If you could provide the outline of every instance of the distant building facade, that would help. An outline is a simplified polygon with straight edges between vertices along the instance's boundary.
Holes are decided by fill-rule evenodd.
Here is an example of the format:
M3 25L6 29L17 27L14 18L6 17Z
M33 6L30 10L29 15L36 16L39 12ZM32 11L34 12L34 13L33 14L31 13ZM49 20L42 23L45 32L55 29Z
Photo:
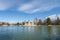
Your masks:
M26 21L24 25L27 26L34 26L34 22L27 21L27 23Z
M39 21L38 17L37 19L36 17L33 22L29 21L23 23L26 23L23 25L28 26L36 26Z

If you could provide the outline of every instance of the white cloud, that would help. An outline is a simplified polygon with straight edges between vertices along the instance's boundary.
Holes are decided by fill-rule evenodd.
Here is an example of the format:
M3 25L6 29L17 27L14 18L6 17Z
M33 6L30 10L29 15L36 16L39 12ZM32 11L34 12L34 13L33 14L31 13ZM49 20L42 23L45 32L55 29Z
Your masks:
M6 6L5 5L0 3L0 10L5 10L6 8Z
M58 16L60 19L60 13L59 15L55 14L54 14L52 15L51 15L45 18L50 18L52 20L56 20Z
M13 5L14 7L14 4L18 1L14 0L0 0L0 11L3 10L1 11L6 10L12 7Z
M35 9L31 12L33 13L39 11L41 9Z
M18 11L22 11L27 13L34 13L39 11L40 12L48 11L54 8L56 8L56 7L60 7L60 1L59 0L0 0L0 10L5 10L10 8L14 6L14 9L16 7ZM16 5L16 4L18 5L17 7L13 5ZM19 5L20 4L20 5ZM19 7L18 6L19 6ZM18 7L18 8L17 7Z
M60 7L60 5L58 1L59 0L34 0L30 2L25 4L21 4L23 5L19 7L18 10L21 11L28 13L34 13L39 11L40 12L48 11L54 8L59 7Z
M31 9L33 6L30 4L26 4L22 5L19 9L18 7L18 10L25 11Z
M48 16L50 19L57 19L57 15L55 14Z

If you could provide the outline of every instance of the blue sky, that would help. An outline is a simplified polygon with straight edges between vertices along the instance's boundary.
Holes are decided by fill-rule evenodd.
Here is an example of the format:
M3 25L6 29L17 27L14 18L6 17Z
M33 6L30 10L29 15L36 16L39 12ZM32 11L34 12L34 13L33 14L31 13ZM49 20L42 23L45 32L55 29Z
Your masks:
M0 21L11 22L18 22L27 21L28 20L33 21L34 18L38 18L43 20L47 17L51 15L55 15L55 14L59 15L60 18L60 0L0 0ZM52 17L51 16L51 18L52 18Z

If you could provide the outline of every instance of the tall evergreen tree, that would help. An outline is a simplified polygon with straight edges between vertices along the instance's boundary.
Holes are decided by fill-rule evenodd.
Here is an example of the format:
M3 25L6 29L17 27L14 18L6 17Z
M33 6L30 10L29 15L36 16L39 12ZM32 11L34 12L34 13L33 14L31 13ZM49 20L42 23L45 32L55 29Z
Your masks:
M46 25L50 25L51 24L51 20L52 19L48 18L46 20Z

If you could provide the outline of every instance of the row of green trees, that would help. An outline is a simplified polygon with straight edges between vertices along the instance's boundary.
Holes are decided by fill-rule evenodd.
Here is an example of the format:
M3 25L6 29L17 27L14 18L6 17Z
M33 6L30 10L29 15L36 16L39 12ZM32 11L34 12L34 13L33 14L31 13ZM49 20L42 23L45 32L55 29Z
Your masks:
M52 21L50 18L45 19L42 23L42 20L40 18L38 23L36 24L38 25L60 25L60 20L58 16L57 19Z
M43 22L40 18L39 21L36 17L35 25L60 25L60 20L58 16L57 19L52 21L50 18L46 18ZM25 25L25 22L20 23L18 22L15 24L12 25ZM9 26L11 24L3 22L0 24L0 26L3 25L8 25Z

